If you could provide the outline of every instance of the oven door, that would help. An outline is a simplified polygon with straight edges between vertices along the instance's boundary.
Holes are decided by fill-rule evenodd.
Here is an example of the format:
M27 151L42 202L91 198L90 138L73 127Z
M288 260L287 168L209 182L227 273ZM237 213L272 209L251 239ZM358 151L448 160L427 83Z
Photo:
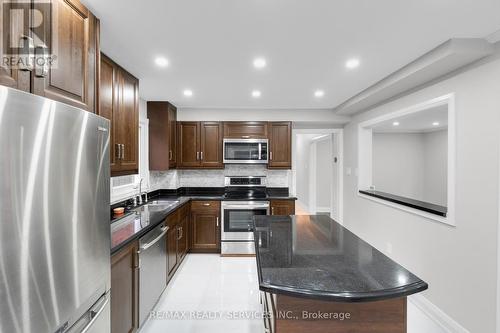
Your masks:
M269 202L228 202L224 201L222 205L223 214L222 219L222 229L221 240L253 240L253 216L260 215L269 215Z
M268 139L225 139L223 146L223 162L227 164L229 163L252 164L264 164L268 163Z

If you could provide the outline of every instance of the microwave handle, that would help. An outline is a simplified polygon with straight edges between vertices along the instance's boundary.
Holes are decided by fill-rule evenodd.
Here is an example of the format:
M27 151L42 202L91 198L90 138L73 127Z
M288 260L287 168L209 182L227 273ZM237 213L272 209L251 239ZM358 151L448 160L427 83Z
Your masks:
M259 143L258 146L258 160L261 160L262 144L263 143Z

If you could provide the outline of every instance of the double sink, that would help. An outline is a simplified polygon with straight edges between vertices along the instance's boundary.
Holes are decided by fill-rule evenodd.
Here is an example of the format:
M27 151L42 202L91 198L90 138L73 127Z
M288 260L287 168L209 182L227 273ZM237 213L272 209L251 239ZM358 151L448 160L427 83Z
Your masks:
M142 212L147 210L150 211L159 211L166 210L178 204L180 200L153 200L155 201L151 201L144 205L133 210L137 212Z

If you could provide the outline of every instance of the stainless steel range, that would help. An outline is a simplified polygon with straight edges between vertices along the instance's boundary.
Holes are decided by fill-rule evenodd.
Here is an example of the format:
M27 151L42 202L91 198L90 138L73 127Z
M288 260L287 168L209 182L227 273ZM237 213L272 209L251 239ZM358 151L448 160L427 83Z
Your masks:
M255 254L253 228L253 216L258 215L268 215L270 205L267 199L266 182L266 176L260 176L256 177L252 176L225 177L225 199L222 203L221 255L250 255Z

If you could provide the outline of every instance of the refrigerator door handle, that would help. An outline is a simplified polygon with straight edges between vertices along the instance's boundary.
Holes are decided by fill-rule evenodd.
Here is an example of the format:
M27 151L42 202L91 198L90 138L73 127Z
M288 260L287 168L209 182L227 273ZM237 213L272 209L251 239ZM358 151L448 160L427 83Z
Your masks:
M108 294L107 294L103 296L104 300L95 308L91 309L90 312L91 319L87 325L82 329L81 333L85 333L89 331L89 330L104 310L106 306L109 302L109 298Z

